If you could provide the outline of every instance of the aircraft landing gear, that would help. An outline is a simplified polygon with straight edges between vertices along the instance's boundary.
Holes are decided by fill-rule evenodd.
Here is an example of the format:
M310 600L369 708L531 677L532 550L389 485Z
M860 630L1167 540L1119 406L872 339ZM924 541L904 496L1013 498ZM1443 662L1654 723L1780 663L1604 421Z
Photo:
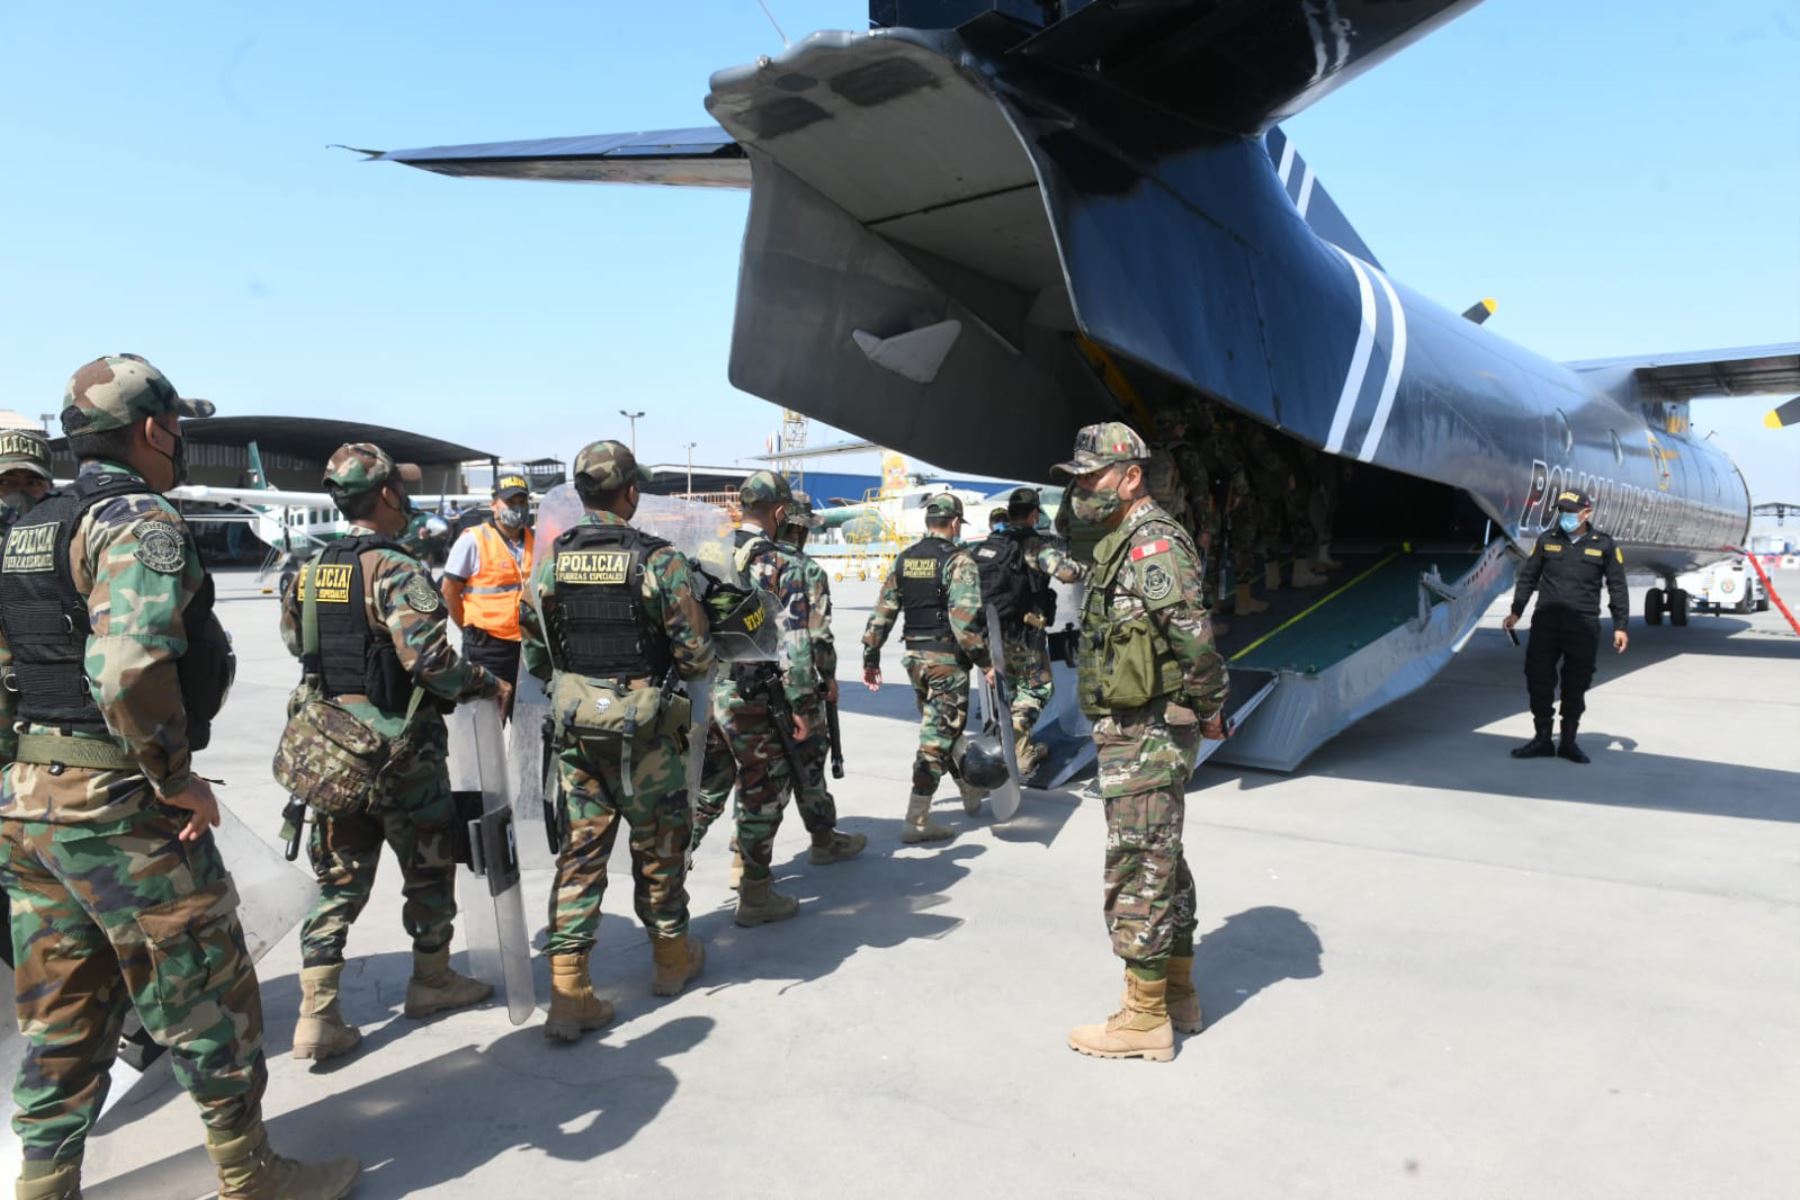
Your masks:
M1671 626L1686 626L1688 622L1688 592L1675 587L1673 579L1665 581L1665 587L1651 589L1646 593L1643 617L1647 625L1660 625L1666 612Z

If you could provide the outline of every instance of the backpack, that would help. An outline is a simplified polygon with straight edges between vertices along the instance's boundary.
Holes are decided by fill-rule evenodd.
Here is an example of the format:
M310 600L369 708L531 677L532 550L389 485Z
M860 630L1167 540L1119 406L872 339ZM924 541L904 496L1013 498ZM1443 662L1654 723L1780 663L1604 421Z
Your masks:
M977 565L983 602L996 608L1003 625L1016 629L1036 607L1037 590L1024 557L1020 540L1004 532L992 535L972 548L971 553Z

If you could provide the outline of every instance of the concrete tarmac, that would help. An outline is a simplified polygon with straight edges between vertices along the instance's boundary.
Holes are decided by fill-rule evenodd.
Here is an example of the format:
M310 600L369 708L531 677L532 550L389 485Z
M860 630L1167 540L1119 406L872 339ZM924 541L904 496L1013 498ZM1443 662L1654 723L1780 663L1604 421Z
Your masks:
M848 778L834 785L843 827L871 837L862 859L818 869L790 806L777 844L779 887L804 901L795 921L746 931L732 925L724 835L707 842L691 885L694 929L710 955L698 986L674 1000L651 997L645 936L631 912L629 863L621 837L594 976L620 1011L614 1026L572 1047L545 1043L540 1018L514 1028L499 1004L416 1024L398 1011L411 963L392 858L351 938L344 1011L366 1034L359 1056L318 1069L288 1058L298 993L297 930L262 962L272 1136L287 1155L354 1153L368 1166L355 1196L1095 1196L1273 1198L1791 1198L1800 1186L1800 643L1776 612L1633 630L1627 655L1603 654L1582 739L1593 765L1507 756L1529 733L1520 652L1500 633L1498 605L1451 666L1427 687L1345 732L1291 776L1204 767L1190 790L1186 849L1199 889L1198 985L1209 1024L1168 1065L1091 1060L1066 1049L1067 1028L1112 1012L1122 985L1101 918L1102 809L1077 791L1031 794L1011 825L966 817L947 784L935 814L960 836L932 848L898 842L915 736L912 699L891 646L879 695L853 681L873 583L836 584ZM220 609L242 656L238 684L200 770L219 778L235 811L273 843L282 804L267 767L296 668L276 637L276 602L239 574L225 578ZM211 1186L195 1109L162 1069L103 1121L86 1157L90 1197L199 1196ZM527 915L540 941L550 874L535 868L525 878ZM538 1001L548 1003L547 966L537 961ZM1776 582L1800 601L1800 574Z

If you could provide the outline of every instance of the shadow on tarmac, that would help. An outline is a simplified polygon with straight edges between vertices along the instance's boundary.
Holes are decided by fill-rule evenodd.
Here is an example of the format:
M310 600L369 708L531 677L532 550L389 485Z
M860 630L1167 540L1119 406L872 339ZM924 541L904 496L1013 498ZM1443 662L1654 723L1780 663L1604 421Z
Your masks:
M1322 946L1314 928L1291 909L1263 905L1233 915L1197 941L1194 948L1194 977L1207 1029L1213 1028L1260 992L1287 979L1314 979L1322 976Z

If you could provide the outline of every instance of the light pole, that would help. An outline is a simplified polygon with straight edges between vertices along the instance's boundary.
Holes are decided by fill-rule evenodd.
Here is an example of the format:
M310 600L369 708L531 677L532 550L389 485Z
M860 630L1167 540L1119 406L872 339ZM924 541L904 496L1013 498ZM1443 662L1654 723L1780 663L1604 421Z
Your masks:
M692 467L693 449L698 443L694 442L685 443L685 448L687 452L687 483L686 490L688 495L692 496L693 492L692 481Z
M619 410L621 416L626 417L631 423L630 427L631 447L634 458L636 454L635 427L636 420L646 415L643 411L633 412L625 410Z

